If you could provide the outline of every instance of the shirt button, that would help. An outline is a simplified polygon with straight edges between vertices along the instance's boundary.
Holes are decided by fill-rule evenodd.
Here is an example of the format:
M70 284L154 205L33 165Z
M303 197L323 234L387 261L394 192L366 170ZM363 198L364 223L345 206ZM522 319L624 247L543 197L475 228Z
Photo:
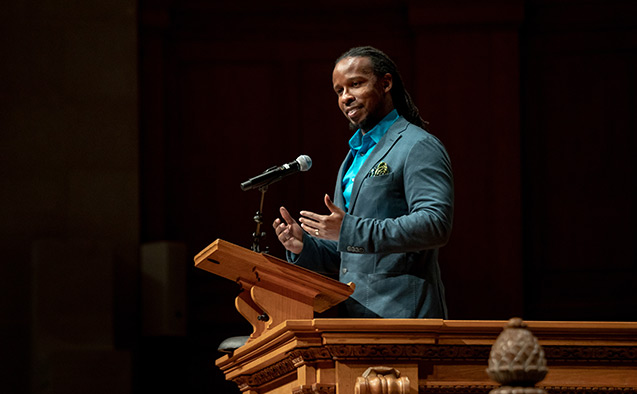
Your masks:
M344 274L348 272L348 269L347 268L343 268L342 271L343 275Z

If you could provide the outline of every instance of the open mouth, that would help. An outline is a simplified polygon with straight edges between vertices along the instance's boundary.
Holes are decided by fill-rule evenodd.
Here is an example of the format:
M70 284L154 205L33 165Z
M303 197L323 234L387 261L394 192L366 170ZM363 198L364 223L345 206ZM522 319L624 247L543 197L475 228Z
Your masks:
M358 113L360 109L360 107L356 107L354 108L348 109L346 113L349 118L355 117Z

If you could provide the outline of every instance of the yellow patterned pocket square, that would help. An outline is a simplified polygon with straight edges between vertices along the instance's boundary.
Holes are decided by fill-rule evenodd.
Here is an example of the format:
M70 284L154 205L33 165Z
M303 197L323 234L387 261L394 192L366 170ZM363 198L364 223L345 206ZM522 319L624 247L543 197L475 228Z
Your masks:
M369 174L370 177L373 177L385 175L389 173L389 169L388 165L384 162L379 162L377 165L372 168Z

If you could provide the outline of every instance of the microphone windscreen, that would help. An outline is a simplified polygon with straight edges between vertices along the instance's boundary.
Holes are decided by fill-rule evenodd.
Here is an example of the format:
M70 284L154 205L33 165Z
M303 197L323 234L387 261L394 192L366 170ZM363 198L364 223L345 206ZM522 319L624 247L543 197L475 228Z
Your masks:
M312 161L310 157L306 155L301 155L295 160L299 163L299 167L300 171L306 171L310 169L312 165Z

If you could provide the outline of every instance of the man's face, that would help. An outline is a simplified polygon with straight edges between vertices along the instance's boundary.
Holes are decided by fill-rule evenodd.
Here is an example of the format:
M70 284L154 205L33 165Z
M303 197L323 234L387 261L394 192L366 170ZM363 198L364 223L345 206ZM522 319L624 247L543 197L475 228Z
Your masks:
M393 105L390 93L392 82L391 74L387 74L381 78L374 76L371 60L366 57L347 57L338 62L333 71L333 87L338 97L338 105L350 123L350 127L355 130L359 128L366 132L372 128L393 109Z

